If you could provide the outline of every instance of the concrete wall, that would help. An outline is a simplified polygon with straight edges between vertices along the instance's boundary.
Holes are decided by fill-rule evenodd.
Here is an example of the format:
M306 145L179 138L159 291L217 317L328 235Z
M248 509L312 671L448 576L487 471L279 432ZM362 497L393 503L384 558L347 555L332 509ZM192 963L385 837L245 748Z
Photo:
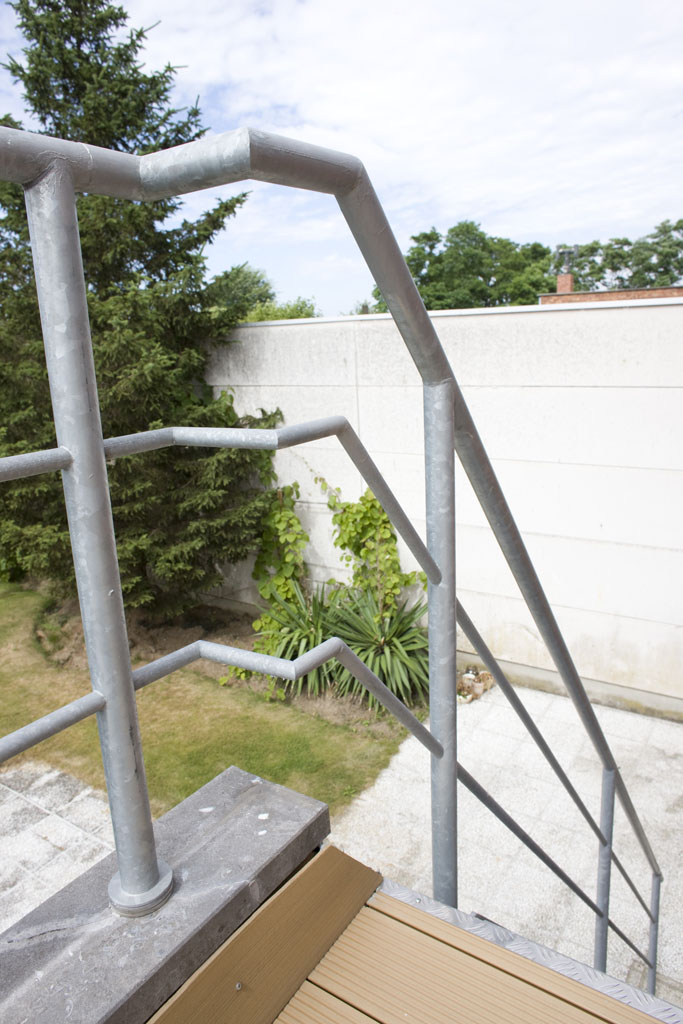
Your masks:
M671 299L613 303L433 313L434 322L582 676L617 696L639 690L661 696L660 705L683 696L683 346L683 302ZM280 407L288 424L335 413L347 416L419 529L424 533L423 435L420 379L391 319L382 315L243 326L235 332L235 343L214 352L208 379L215 389L232 388L239 410ZM458 593L494 652L522 675L552 678L552 666L465 477L458 467ZM357 498L363 485L335 438L277 454L277 471L283 482L298 480L302 490L302 518L312 537L308 558L316 579L341 574L337 553L330 541L328 509L314 477L320 473L347 498ZM224 595L247 599L243 573L229 580Z

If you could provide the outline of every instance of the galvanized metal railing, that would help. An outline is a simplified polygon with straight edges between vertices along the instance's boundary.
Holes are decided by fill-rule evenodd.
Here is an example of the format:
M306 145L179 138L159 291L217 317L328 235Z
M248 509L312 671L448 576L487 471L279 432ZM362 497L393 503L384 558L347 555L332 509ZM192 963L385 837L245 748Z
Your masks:
M135 705L135 690L200 656L293 679L335 656L426 745L432 754L432 834L434 897L457 906L457 777L595 912L596 920L595 967L605 969L608 928L620 936L648 964L648 988L654 992L661 873L614 759L565 644L452 371L362 164L354 157L261 132L244 129L141 157L4 128L0 130L0 178L24 185L57 439L56 449L0 459L0 480L61 470L93 692L0 740L1 760L96 712L98 720L119 868L109 887L112 904L124 914L147 914L169 897L173 883L171 869L157 859ZM106 440L102 436L76 214L75 193L86 192L146 202L249 178L334 194L423 380L427 519L427 545L421 541L349 424L341 416L274 431L221 430L175 427ZM336 637L291 663L200 641L134 672L130 663L106 471L106 459L175 444L280 448L336 434L428 576L430 663L430 733ZM599 825L593 818L455 596L454 449L460 459L603 766L603 800ZM456 761L456 614L460 624L599 841L597 899L588 896ZM616 865L650 918L650 943L646 957L609 918L611 863ZM614 799L618 798L652 869L652 891L649 906L612 850Z

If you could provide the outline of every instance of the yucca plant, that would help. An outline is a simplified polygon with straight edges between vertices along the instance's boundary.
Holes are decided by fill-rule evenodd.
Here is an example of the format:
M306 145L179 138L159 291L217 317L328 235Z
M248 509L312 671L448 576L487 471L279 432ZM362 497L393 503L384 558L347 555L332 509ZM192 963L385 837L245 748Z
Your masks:
M423 601L410 606L405 601L382 614L376 595L370 591L351 591L345 600L338 599L329 609L328 620L335 632L383 683L407 705L429 697L428 641L426 631L418 624L427 609ZM338 694L365 695L371 708L378 703L345 668L335 672Z
M255 650L291 661L334 635L333 612L337 602L337 592L333 590L326 594L324 585L314 590L310 598L296 581L291 581L291 596L286 600L274 590L271 594L267 614L261 620L262 629L255 642ZM290 691L299 695L304 688L309 696L317 696L333 684L337 674L334 663L327 662L296 681L282 681L280 688L285 692Z

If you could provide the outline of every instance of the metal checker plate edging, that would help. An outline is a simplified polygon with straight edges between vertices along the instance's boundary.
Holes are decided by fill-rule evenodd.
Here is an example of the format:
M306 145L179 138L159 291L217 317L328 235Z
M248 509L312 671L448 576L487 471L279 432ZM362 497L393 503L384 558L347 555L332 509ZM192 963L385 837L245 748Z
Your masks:
M378 891L417 908L543 966L618 1000L666 1024L683 1024L683 1010L653 995L594 969L588 965L520 936L505 928L477 915L452 908L440 902L399 884L385 877Z

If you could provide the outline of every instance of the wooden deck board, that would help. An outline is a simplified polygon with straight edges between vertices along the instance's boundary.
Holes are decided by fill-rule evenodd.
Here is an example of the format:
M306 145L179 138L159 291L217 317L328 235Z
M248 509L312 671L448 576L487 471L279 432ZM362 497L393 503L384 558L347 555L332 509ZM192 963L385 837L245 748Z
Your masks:
M147 1024L375 1024L560 1024L651 1024L651 1017L610 997L375 890L382 877L332 847L327 847L276 893L187 981Z
M469 1024L504 1020L516 1024L561 1020L567 1024L594 1024L597 1019L593 1014L566 1003L548 992L531 986L513 975L506 974L485 961L474 958L430 936L369 908L363 908L309 977L312 982L383 1024Z
M367 1024L374 1020L330 994L306 980L273 1024Z
M332 847L326 847L256 911L156 1013L147 1024L189 1024L196 1021L202 1024L270 1024L381 881L380 875Z
M649 1019L648 1015L609 996L474 935L382 893L375 893L368 901L367 906L395 919L414 929L434 937L474 958L484 960L501 972L513 975L531 985L560 997L568 1003L591 1011L598 1019L607 1021L611 1024L640 1024Z

